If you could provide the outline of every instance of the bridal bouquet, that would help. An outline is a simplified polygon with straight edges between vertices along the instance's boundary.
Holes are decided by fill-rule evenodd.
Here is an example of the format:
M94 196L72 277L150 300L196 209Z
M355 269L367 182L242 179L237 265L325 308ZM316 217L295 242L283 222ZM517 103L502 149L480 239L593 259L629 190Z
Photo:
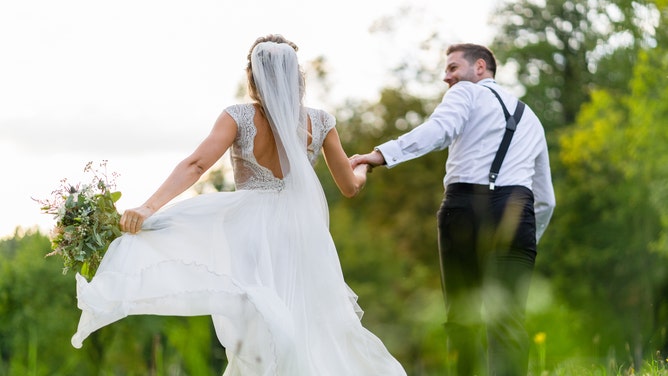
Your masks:
M106 171L106 160L98 165L104 172L94 168L92 161L85 165L84 172L92 175L91 182L87 184L70 185L66 179L61 180L61 184L52 194L52 198L43 200L35 200L42 205L41 209L43 213L54 215L56 223L51 233L52 251L45 256L61 255L64 260L64 274L73 269L89 280L93 277L104 254L113 240L121 235L119 224L120 216L115 206L115 202L120 198L121 193L115 190L115 179L118 175L114 172L109 180Z

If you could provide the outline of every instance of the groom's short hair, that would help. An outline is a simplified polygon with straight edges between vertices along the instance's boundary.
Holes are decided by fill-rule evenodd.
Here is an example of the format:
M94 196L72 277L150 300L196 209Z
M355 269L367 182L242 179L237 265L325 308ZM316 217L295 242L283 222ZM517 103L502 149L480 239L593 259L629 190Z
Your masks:
M469 63L474 64L479 59L483 59L485 62L488 70L492 72L492 76L495 77L497 66L495 57L491 50L484 46L470 43L464 43L460 44L450 45L446 51L446 55L449 55L454 52L463 52L463 56Z

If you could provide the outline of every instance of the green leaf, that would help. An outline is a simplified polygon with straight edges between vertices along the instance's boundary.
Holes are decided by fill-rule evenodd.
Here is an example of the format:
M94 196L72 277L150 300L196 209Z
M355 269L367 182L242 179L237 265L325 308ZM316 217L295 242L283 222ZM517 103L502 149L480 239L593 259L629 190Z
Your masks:
M104 244L104 242L101 237L100 234L96 233L94 234L95 238L96 242L97 242L98 246L103 246Z
M92 277L89 272L89 263L87 262L83 262L81 266L80 273L83 277L84 276L89 282Z
M113 201L113 202L117 202L121 197L122 193L120 191L116 191L111 193L111 197Z

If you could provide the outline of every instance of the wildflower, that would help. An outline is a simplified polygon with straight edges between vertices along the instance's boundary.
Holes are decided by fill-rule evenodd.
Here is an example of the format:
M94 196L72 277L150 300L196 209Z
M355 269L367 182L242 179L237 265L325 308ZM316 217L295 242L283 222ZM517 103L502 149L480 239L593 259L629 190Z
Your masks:
M539 332L534 335L533 339L535 344L536 344L538 349L539 363L541 371L546 371L546 332Z

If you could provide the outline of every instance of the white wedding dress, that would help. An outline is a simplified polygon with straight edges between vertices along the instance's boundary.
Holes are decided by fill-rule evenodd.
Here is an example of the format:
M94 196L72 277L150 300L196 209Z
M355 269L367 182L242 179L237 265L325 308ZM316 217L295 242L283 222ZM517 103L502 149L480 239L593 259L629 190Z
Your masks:
M72 339L73 347L80 348L85 338L98 329L130 315L145 314L190 316L211 314L219 342L226 348L229 361L224 376L280 375L285 376L321 376L406 375L404 369L390 354L381 341L361 325L361 312L354 294L345 283L335 247L328 229L326 204L315 205L290 186L289 178L279 179L254 159L253 148L255 107L250 104L230 106L226 111L237 121L238 133L231 152L237 191L206 194L182 201L160 211L145 221L142 231L136 234L125 234L113 242L91 282L77 274L78 305L82 312L77 332ZM306 155L312 164L316 160L327 132L334 127L334 118L322 110L304 109L311 121L312 139Z

